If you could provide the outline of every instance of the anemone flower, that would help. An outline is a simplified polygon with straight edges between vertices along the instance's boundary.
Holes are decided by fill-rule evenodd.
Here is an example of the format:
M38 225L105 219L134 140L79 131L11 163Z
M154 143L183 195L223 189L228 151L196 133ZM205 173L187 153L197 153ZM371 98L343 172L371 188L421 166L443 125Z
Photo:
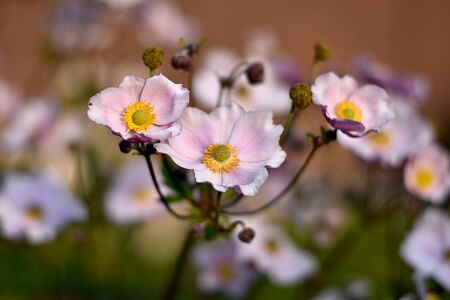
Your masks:
M181 130L181 126L178 120L189 102L189 91L178 84L173 83L163 75L159 75L146 79L131 75L127 75L122 82L117 88L108 88L100 92L91 98L89 102L88 115L91 120L99 124L108 126L114 134L118 135L131 142L148 142L154 139L166 139L178 134Z
M371 131L375 131L379 132L381 127L394 117L394 111L390 108L388 100L389 98L385 90L375 85L366 85L359 87L354 79L348 76L341 78L330 72L317 77L311 88L313 95L313 102L321 107L322 112L329 124L336 129L350 136L362 136Z
M180 119L183 129L180 135L154 145L158 152L167 154L181 167L194 170L196 182L210 182L217 191L225 191L229 188L233 188L239 193L250 196L255 195L268 176L266 166L276 168L284 161L286 154L279 145L279 141L283 128L279 125L274 125L272 112L267 110L245 112L243 108L234 102L229 105L219 107L208 114L196 108L187 108Z

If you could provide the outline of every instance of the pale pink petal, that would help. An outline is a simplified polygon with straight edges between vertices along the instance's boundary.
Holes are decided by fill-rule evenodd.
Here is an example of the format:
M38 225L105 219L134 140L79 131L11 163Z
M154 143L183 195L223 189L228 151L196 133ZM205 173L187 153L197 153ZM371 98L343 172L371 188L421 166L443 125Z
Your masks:
M357 84L355 80L348 76L344 76L343 78L336 82L330 84L324 91L323 96L326 102L327 110L328 115L332 118L336 118L337 116L335 110L337 105L343 101L347 100L350 94L353 90L357 88Z
M271 158L279 147L279 140L284 127L279 125L275 126L272 121L272 112L267 110L268 111L262 111L248 112L237 120L231 134L229 142L232 145L237 147L237 153L241 161L250 162L265 162Z
M319 76L315 79L314 83L311 87L313 102L317 105L327 105L327 103L324 97L324 92L327 87L331 84L339 81L339 79L337 75L331 72L329 73L323 74Z
M205 149L211 145L219 142L217 136L217 124L211 119L209 115L196 108L190 108L188 107L180 119L182 126L182 130L181 134L172 138L167 142L174 151L187 158L192 159L203 159Z
M189 101L189 91L180 84L176 84L172 82L163 75L157 75L147 79L140 98L140 101L144 101L149 103L154 107L154 111L156 118L154 123L158 125L163 125L171 123L180 118Z
M108 126L111 130L125 136L128 132L128 128L123 121L123 110L131 104L137 101L137 99L133 99L129 93L125 90L120 88L108 88L91 97L89 102L88 115L91 120L99 124Z
M182 128L181 123L178 119L177 121L172 123L172 124L161 126L155 125L151 125L147 131L140 133L143 134L143 135L152 139L159 140L165 140L172 137L176 136L180 134Z
M140 99L141 94L143 88L145 84L145 79L134 75L126 75L125 77L119 86L119 88L125 89L132 99L136 99L136 100Z
M362 111L362 122L366 128L366 131L375 130L379 131L380 128L386 123L394 118L394 112L389 105L389 97L385 90L375 85L365 85L356 89L350 94L349 99L360 107Z
M218 133L218 142L223 143L228 143L231 132L235 125L236 120L246 113L245 112L242 107L232 100L229 105L219 107L210 113L211 119L214 119L217 124L221 124L218 127L219 132Z

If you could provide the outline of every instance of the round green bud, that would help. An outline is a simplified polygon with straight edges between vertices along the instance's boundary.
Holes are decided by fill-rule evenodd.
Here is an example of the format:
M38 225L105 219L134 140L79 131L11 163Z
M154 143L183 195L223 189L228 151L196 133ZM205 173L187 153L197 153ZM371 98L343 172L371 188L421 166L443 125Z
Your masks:
M295 84L290 88L289 93L290 98L298 109L305 109L311 104L312 100L312 93L310 87L306 84L300 83L296 83L298 84Z
M145 49L143 54L142 57L144 64L151 70L155 70L160 67L163 63L164 59L164 53L161 48L155 47L149 47Z
M331 53L329 48L326 44L322 43L317 43L314 47L314 60L317 62L325 61L330 57Z

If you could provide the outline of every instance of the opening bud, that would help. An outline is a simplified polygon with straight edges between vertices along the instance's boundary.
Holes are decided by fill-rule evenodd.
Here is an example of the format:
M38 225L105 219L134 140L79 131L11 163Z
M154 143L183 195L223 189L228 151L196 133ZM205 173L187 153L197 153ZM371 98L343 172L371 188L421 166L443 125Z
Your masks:
M311 104L312 100L312 93L310 88L309 85L301 83L296 83L298 84L295 84L290 88L289 93L290 98L298 109L305 109Z
M254 84L261 83L264 79L264 67L262 63L251 63L247 68L245 72L249 83Z
M143 54L142 57L144 63L149 69L153 71L160 67L163 63L164 59L164 52L158 47L153 47L153 46L145 49Z
M326 44L322 43L316 43L314 47L314 58L315 62L321 62L325 61L330 57L331 53L329 48Z
M122 141L118 143L120 151L125 154L131 152L132 148L132 144L127 140L122 140Z
M148 143L146 143L145 146L146 150L149 155L155 154L156 153L156 149L154 147L154 143L150 142Z
M246 227L238 233L238 237L240 241L247 243L250 243L253 239L255 236L255 232L252 228L248 227Z
M171 64L174 69L182 71L188 71L191 69L192 61L191 57L187 55L181 54L177 54L179 55L174 55L171 60Z

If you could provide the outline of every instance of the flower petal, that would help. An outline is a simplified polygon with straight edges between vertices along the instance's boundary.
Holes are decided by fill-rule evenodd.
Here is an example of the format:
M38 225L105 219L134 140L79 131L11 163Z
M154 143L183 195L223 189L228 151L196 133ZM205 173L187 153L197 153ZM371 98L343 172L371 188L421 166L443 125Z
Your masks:
M158 125L165 125L173 122L180 118L189 101L189 91L180 84L176 84L171 81L162 75L157 75L147 79L143 88L140 101L145 101L149 103L154 107L154 111L156 118L154 123Z

